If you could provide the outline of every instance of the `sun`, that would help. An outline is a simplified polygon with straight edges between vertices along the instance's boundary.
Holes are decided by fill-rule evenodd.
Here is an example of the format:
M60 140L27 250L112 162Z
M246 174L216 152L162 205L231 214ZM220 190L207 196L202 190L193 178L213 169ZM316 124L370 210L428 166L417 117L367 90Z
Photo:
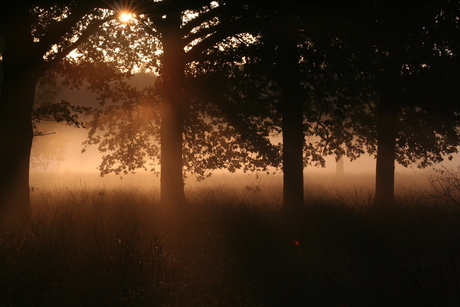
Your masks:
M131 13L126 12L122 12L121 14L120 12L120 21L124 23L130 22L133 18L134 20L134 15Z
M121 12L119 16L120 21L123 23L127 23L134 19L134 15L132 13L126 12Z
M131 0L114 0L109 3L107 0L103 0L115 13L114 17L121 23L129 23L135 20L137 17L136 13L140 11L141 5L143 1L135 2Z

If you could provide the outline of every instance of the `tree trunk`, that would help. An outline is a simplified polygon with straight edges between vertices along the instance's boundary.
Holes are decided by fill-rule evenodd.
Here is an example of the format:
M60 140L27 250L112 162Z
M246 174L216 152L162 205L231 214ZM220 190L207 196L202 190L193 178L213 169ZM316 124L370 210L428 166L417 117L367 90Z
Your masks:
M282 96L281 100L283 151L282 155L283 161L283 202L284 206L287 211L297 212L303 208L304 202L303 156L304 137L303 128L303 118L302 87L300 81L299 57L295 37L287 35L279 39L281 43L278 49L278 83L281 89Z
M282 125L283 133L283 206L289 211L297 211L303 207L304 203L304 190L303 167L303 133L302 118L297 118L303 113L295 112L293 110L299 109L292 105L284 108Z
M160 177L161 183L161 202L173 206L182 206L185 202L183 171L182 148L185 115L188 107L188 103L186 103L184 94L185 62L184 63L185 53L181 41L180 26L181 22L180 13L168 15L161 23L160 30L162 34L162 41L164 54L163 59L162 78L163 86L162 91L161 114L161 173Z
M378 106L377 131L377 146L376 177L375 196L374 203L377 205L385 205L394 203L394 187L395 169L396 147L395 147L397 132L396 126L397 120L397 113L390 100L382 100Z
M35 50L30 31L30 21L19 18L12 18L5 23L4 35L5 39L5 46L3 54L3 78L0 96L0 212L2 222L11 217L18 218L26 217L30 210L29 173L29 165L33 134L32 121L31 117L33 108L35 89L41 70L39 66L44 62Z
M29 81L26 86L22 81L19 88L17 82L9 82L6 74L3 83L5 87L0 95L0 112L2 117L0 127L0 150L1 154L0 161L0 197L1 213L2 219L11 214L18 216L22 216L30 210L29 179L29 165L33 134L33 130L31 120L31 115L36 82Z

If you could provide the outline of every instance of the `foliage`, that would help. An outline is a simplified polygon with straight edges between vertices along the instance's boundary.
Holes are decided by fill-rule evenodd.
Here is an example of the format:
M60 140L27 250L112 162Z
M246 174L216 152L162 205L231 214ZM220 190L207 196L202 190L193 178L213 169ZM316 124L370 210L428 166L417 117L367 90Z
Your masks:
M263 156L264 147L267 155L277 155L276 151L270 151L271 146L260 130L250 127L262 127L253 123L260 119L247 117L243 109L239 114L235 112L242 100L234 101L222 94L227 92L218 82L232 80L228 78L222 79L223 74L219 72L221 80L208 83L208 76L193 76L188 79L187 88L192 104L188 118L185 123L183 155L184 163L184 172L192 174L200 180L211 175L212 170L226 168L231 172L241 169L246 171L256 169L265 170L268 164L277 161L276 157ZM103 160L99 168L102 175L111 173L124 174L142 169L158 172L157 168L160 154L159 144L160 138L159 131L160 117L159 113L160 101L157 86L148 86L139 90L135 86L137 80L147 79L154 83L156 76L140 74L134 77L131 82L132 86L130 95L122 95L128 91L118 91L118 101L102 108L92 110L93 117L88 123L90 130L88 140L83 143L87 146L97 144L99 149L103 154ZM227 114L224 110L232 110ZM253 138L258 135L258 139Z
M88 123L89 130L88 138L83 144L86 146L97 144L99 150L103 155L102 161L99 167L102 176L113 172L116 174L126 174L130 172L134 172L138 169L147 169L146 164L150 166L152 171L158 172L156 169L157 161L159 160L160 150L158 143L159 137L159 116L158 112L159 104L158 98L154 94L153 87L149 86L140 90L133 86L127 85L124 90L116 91L117 95L117 100L104 108L95 108L92 113L93 118ZM154 80L153 76L145 75L150 80Z
M375 122L375 104L376 96L373 87L372 76L359 70L357 66L358 59L336 38L332 38L328 44L323 40L317 43L308 31L303 36L304 42L300 50L302 59L300 65L302 70L306 104L305 111L305 130L306 140L304 149L306 162L324 166L324 157L331 155L335 157L348 157L352 162L365 152L374 153L376 149Z
M397 162L406 167L412 163L416 164L418 168L424 168L433 164L442 162L446 159L453 160L453 155L458 153L458 146L460 143L460 116L454 110L451 114L433 112L429 109L402 107L399 113L398 127L400 128L396 142Z
M404 165L415 162L423 168L456 152L459 141L458 82L458 35L454 30L458 25L458 7L450 1L443 1L425 6L412 6L407 0L397 4L397 11L378 1L355 2L330 8L318 3L303 3L299 1L258 7L259 3L247 3L243 1L163 1L151 3L132 3L128 6L136 10L134 22L122 23L117 19L118 8L97 2L90 6L84 1L54 3L41 2L30 9L33 45L38 48L33 53L44 62L47 70L52 68L64 78L64 84L72 88L87 86L98 95L99 102L107 107L94 109L87 145L97 144L104 155L100 168L101 174L134 172L137 168L156 170L160 152L160 97L165 91L164 43L171 39L177 41L177 50L186 51L175 62L185 64L185 82L180 91L185 93L182 113L187 113L183 133L183 154L184 172L191 173L202 179L216 169L266 170L268 166L280 167L282 144L274 144L281 131L281 87L278 76L283 68L277 60L282 51L280 38L294 36L303 92L305 146L304 159L306 164L324 164L324 155L344 156L355 159L366 151L372 154L376 152L376 129L375 108L387 103L387 96L398 113L396 150L398 162ZM88 111L63 101L59 103L45 102L36 107L36 120L54 120L77 126L84 124L76 115ZM137 89L126 81L138 70L161 74L156 84L144 89ZM180 26L176 34L170 27L171 20L178 15ZM410 18L400 12L411 11Z
M396 113L397 119L395 130L397 131L396 144L396 161L405 166L415 163L422 168L441 161L447 156L457 152L457 147L460 142L458 103L459 92L458 57L458 43L454 38L458 29L458 18L459 6L450 1L427 2L425 6L419 3L415 5L409 1L398 2L398 10L377 1L371 1L356 12L364 17L356 19L345 28L341 37L359 60L359 68L373 77L374 89L377 95L376 104ZM409 17L401 12L411 12Z
M282 35L298 35L297 50L302 87L302 96L304 116L304 134L306 138L304 149L304 164L325 165L324 155L346 156L353 160L366 151L375 152L375 136L373 132L373 113L375 97L370 76L359 70L355 65L359 60L334 37L327 42L318 43L313 39L308 27L302 22L294 21L296 28ZM228 111L237 109L246 114L246 118L256 118L261 122L248 125L247 130L259 130L258 135L267 139L280 136L282 115L281 87L279 77L280 70L287 70L277 62L280 52L279 43L274 37L279 29L272 29L271 22L253 20L254 26L250 35L239 37L240 44L222 44L222 50L213 52L211 60L193 68L210 75L209 82L216 82L216 73L211 72L218 67L222 70L229 70L229 78L222 87L211 86L211 90L233 93L232 99L240 102L232 104ZM291 19L304 11L304 6L294 1L286 10ZM260 13L262 20L270 20L273 16L275 8L271 7ZM223 99L219 99L219 106L226 111ZM273 157L272 164L277 165L279 157ZM253 133L253 138L257 140L257 135ZM230 67L234 67L232 72Z
M460 206L460 166L457 166L457 169L450 169L444 166L440 169L436 169L437 174L430 176L429 181L433 191L428 194L438 201L444 203L451 203Z
M274 139L279 135L279 128L274 124L278 115L270 108L276 95L267 84L251 71L252 64L247 63L242 65L237 62L225 62L229 59L224 56L213 62L213 68L209 67L211 63L196 64L195 68L201 74L193 74L188 80L189 91L195 109L200 110L200 121L209 127L205 130L205 134L197 138L204 140L200 146L206 151L206 155L217 162L221 158L220 164L231 172L241 168L245 171L265 171L268 165L278 167L280 163L280 144L274 144ZM192 126L192 130L186 130L195 134L199 131ZM229 50L223 52L228 54ZM208 157L208 161L213 162Z
M84 122L80 119L78 114L87 114L90 112L90 108L88 107L72 105L66 101L61 101L60 103L50 102L44 102L38 105L34 110L32 118L34 122L34 128L37 129L37 124L43 121L52 121L60 123L78 128L84 128ZM37 131L33 134L36 136L43 135L43 132Z
M96 7L93 10L94 15L86 15L80 22L82 27L86 24L102 19L101 26L92 30L90 35L84 35L79 29L72 35L82 35L86 38L80 42L77 49L73 51L72 56L63 58L48 75L48 81L54 82L53 86L74 89L81 89L85 87L89 90L97 94L97 101L101 105L108 103L107 114L113 112L114 118L117 107L114 105L126 97L139 96L136 91L127 81L135 70L154 71L159 68L155 57L146 57L158 50L158 39L146 34L144 28L131 22L127 23L120 23L115 17L117 12L102 10ZM84 127L84 122L77 117L77 113L89 115L93 118L88 123L89 128L101 119L101 110L95 107L96 101L86 103L95 106L91 108L71 105L63 101L59 103L46 101L38 104L35 109L36 120L54 120L78 127ZM105 174L117 167L115 162L109 157L104 156L101 166L101 170L105 168ZM142 150L137 147L132 150L124 152L126 160L135 159L141 155ZM124 142L134 143L131 137L133 132L126 132L120 139ZM84 145L98 143L92 138L95 130L90 130L88 139ZM101 151L105 151L104 144L110 144L114 146L114 140L106 139L100 147ZM63 38L61 49L66 49L67 39ZM129 109L125 102L124 109ZM144 117L150 114L143 112ZM128 169L134 169L130 165ZM121 116L121 112L117 113Z
M405 166L414 163L421 168L437 163L457 152L457 146L460 142L458 102L460 86L458 72L458 5L448 1L441 1L423 6L406 1L395 3L399 10L377 1L369 1L364 4L352 1L347 5L336 3L333 8L328 4L302 4L292 0L286 7L278 8L274 4L263 11L268 16L275 10L274 19L288 17L291 31L282 35L299 35L298 50L299 62L302 72L303 93L305 116L304 128L306 139L304 151L306 163L324 164L323 155L346 156L353 160L365 152L376 155L377 149L376 119L378 105L391 104L397 111L396 161ZM269 79L271 87L277 91L276 76L280 68L275 65L278 48L274 36L282 28L272 29L268 21L264 26L259 26L261 39L247 48L244 52L264 66L252 77L261 79L261 75ZM399 13L412 11L410 19ZM295 18L301 15L307 18Z
M174 89L189 93L181 103L185 118L183 155L184 173L194 173L200 180L210 175L211 170L226 168L233 172L237 169L252 170L256 169L265 170L268 163L276 163L276 155L269 141L261 134L262 129L250 127L249 121L260 121L268 119L256 118L257 114L249 114L243 110L241 114L235 113L242 104L225 107L223 99L230 101L228 96L211 93L215 87L223 89L222 85L215 82L204 84L198 72L209 63L209 58L217 58L213 55L223 46L232 42L231 35L238 33L241 20L233 23L235 11L230 11L224 2L217 6L198 3L190 5L187 14L197 14L194 18L184 21L180 43L188 50L183 59L175 59L189 64L187 71L186 89ZM138 168L147 168L143 165L150 162L150 166L155 170L155 159L159 159L159 115L160 97L163 93L164 79L161 74L154 86L126 96L117 94L111 99L114 104L106 109L97 111L95 120L91 121L92 128L86 145L99 144L100 151L112 153L105 155L100 169L102 175L113 171L117 174L131 172ZM170 33L166 23L155 14L142 15L136 23L146 25L152 41L158 38L165 40L173 39L174 33ZM164 73L163 60L165 56L159 46L153 45L158 49L148 52L150 61L161 64L159 72ZM220 81L227 71L218 72L220 65L210 70L219 75ZM150 120L146 117L138 120L139 112L143 112L143 116L151 115ZM179 3L172 2L170 9L184 10L174 7ZM232 23L232 27L223 28L223 24ZM222 113L217 106L227 108ZM267 155L272 155L271 162L267 161ZM144 50L138 44L135 50ZM149 112L139 111L147 108ZM226 80L232 80L227 74ZM230 115L229 110L236 114Z

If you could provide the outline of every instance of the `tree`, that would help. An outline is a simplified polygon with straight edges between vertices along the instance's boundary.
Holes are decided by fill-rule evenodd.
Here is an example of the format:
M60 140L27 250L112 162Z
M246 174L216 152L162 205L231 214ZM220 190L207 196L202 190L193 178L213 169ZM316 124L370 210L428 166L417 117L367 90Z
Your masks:
M281 107L283 146L283 204L287 210L295 212L302 208L304 204L303 158L304 136L303 121L304 123L303 110L304 110L303 90L301 83L302 78L299 65L300 55L297 46L300 42L299 31L298 25L293 22L296 16L292 14L293 5L288 11L280 10L279 17L276 24L282 24L283 26L273 33L277 46L276 60L275 65L279 67L279 71L277 80L281 93Z
M421 159L419 166L424 167L433 162L441 162L444 154L453 154L460 141L457 129L459 123L458 110L459 79L458 74L458 43L455 39L458 31L459 6L451 1L428 2L423 4L408 2L397 2L398 11L393 9L390 2L384 4L374 3L363 12L373 20L366 21L369 33L360 32L361 38L357 40L367 53L363 58L372 70L379 99L377 106L377 159L375 203L394 203L394 165L396 160L404 165Z
M459 76L458 71L458 29L459 3L455 1L427 1L416 3L408 1L348 1L344 4L331 5L336 9L325 10L320 4L306 16L311 27L323 18L331 22L327 25L321 24L317 31L310 31L314 42L318 44L331 45L330 37L338 43L348 56L332 57L347 64L349 58L357 76L364 75L364 79L356 80L355 85L363 91L368 90L369 98L361 101L368 104L370 113L358 111L359 116L354 116L359 124L355 131L360 143L372 154L376 154L377 164L376 171L375 204L394 203L394 172L395 160L406 167L410 163L417 163L419 167L425 167L432 163L442 161L445 156L456 152L459 141L458 126L459 122L458 113ZM333 125L325 125L327 131L335 130Z
M297 47L301 41L300 31L297 20L298 15L294 11L297 7L296 1L290 1L281 5L253 3L257 8L250 20L250 26L245 28L255 38L249 46L245 45L220 54L229 58L238 54L243 54L244 62L237 64L243 72L242 78L237 80L241 83L251 84L249 87L239 86L235 89L229 88L226 92L232 92L243 105L260 106L253 109L250 116L263 119L261 122L252 122L255 128L267 131L259 134L264 136L266 142L271 132L277 133L282 132L283 141L281 158L284 176L283 197L284 206L288 212L298 212L303 206L304 201L303 178L303 157L304 135L303 129L304 89L301 83L302 79L299 65L300 53ZM279 155L271 155L272 159L271 164L275 166L279 165ZM254 99L250 98L257 95L261 96Z
M23 1L11 3L3 3L0 7L0 18L3 42L2 57L2 82L0 96L0 153L0 199L2 220L11 215L23 216L30 208L29 188L28 184L30 152L33 138L32 115L36 85L40 78L48 71L54 68L67 55L96 30L99 26L113 17L105 11L96 9L92 6L87 6L84 2Z
M329 107L319 107L327 105L323 101L319 102L320 95L336 102L338 97L331 99L332 95L339 96L343 99L344 93L338 95L339 89L344 92L345 82L323 90L325 82L332 80L333 71L330 64L326 70L326 59L318 56L323 50L313 52L313 48L307 47L313 43L308 36L302 33L307 29L297 18L305 7L294 1L285 6L270 5L264 10L257 10L258 16L247 30L251 30L253 41L249 44L243 44L216 54L220 59L200 69L213 76L207 79L210 87L224 94L218 100L221 109L226 107L224 102L229 100L223 96L233 96L231 106L225 117L233 123L235 118L231 113L239 113L249 106L253 107L249 113L245 113L246 117L264 119L259 122L254 122L245 128L258 127L259 135L268 140L270 133L283 133L283 143L284 203L287 211L298 212L303 206L304 201L303 178L304 152L314 155L313 162L321 160L317 147L304 143L304 135L319 134L326 139L325 130L313 129L313 123L325 116L329 116L328 121L339 127L344 120L344 116L332 115L333 110L344 109L341 103L329 103ZM234 71L229 73L233 78L224 82L228 86L215 86L216 76L212 65L220 67L238 67ZM342 154L356 155L359 147L349 140ZM346 141L343 132L341 138L323 145L328 151L337 150L341 140ZM278 166L280 156L272 155L271 165ZM258 143L256 135L252 135L254 143ZM240 105L234 104L238 100L242 101ZM321 82L313 81L321 78ZM352 135L350 131L346 136ZM313 87L320 84L318 88Z
M350 86L358 80L363 79L353 67L344 51L339 51L342 46L334 39L336 38L322 29L320 35L314 35L317 27L321 28L326 26L323 20L318 23L305 22L303 16L313 10L318 10L315 4L308 4L296 1L291 1L280 4L267 5L263 13L259 13L264 21L258 24L260 39L251 55L256 58L260 66L258 73L263 75L269 80L268 84L277 91L275 110L281 122L273 122L281 128L283 139L283 167L284 181L283 202L287 211L298 212L304 205L303 166L311 163L324 165L324 154L344 155L355 158L364 152L362 148L363 139L353 139L353 130L361 128L352 119L356 112L367 117L366 107L363 107L363 101L367 101L361 90L352 90L357 87ZM306 141L305 138L318 137L319 141ZM261 78L253 75L253 79ZM323 11L328 9L320 6Z
M244 12L248 10L248 4L237 1L218 1L214 2L204 1L176 1L159 2L142 11L148 18L147 22L151 30L152 35L158 36L163 47L161 74L161 126L160 130L161 146L161 198L163 203L179 206L185 202L183 178L183 159L182 154L183 144L184 122L188 118L191 107L190 102L184 92L185 73L187 65L195 61L200 62L217 47L218 43L230 36L247 31L243 26L246 20ZM197 17L187 21L183 18L188 14L197 14Z
M359 83L363 74L366 80L362 89L366 89L368 82L375 85L370 95L377 91L380 101L377 105L378 122L376 134L364 131L368 121L368 115L373 108L368 106L347 107L351 104L331 104L332 108L319 113L326 114L324 134L331 132L347 142L346 147L351 156L362 152L361 146L365 144L372 153L375 149L374 138L378 139L377 188L382 181L387 186L392 186L391 179L394 174L394 168L386 167L384 161L394 161L389 139L393 139L396 123L393 119L393 105L410 98L408 94L400 95L398 91L407 91L403 87L397 88L400 71L393 67L401 67L409 63L408 57L402 61L399 52L394 51L392 39L384 36L401 28L400 38L411 37L410 42L414 42L422 33L426 34L434 31L424 32L419 20L435 20L433 10L422 8L415 20L401 18L400 12L407 8L407 3L399 4L400 10L395 15L393 11L382 9L379 3L369 2L361 7L354 3L353 9L358 8L363 17L357 22L352 22L349 8L344 5L338 5L339 9L331 10L314 2L311 6L304 6L294 1L283 7L269 7L268 13L257 15L272 18L281 16L280 21L274 24L283 26L278 33L276 29L259 27L262 31L266 31L269 44L275 52L271 64L276 63L280 68L277 79L283 101L280 105L282 117L286 120L284 130L287 138L283 143L287 154L292 147L296 159L285 158L284 170L292 170L292 177L286 174L287 180L292 180L292 184L285 184L286 189L293 189L293 193L285 193L286 197L298 199L292 202L286 201L300 208L303 201L303 186L301 172L302 167L298 158L302 152L303 124L298 112L300 103L302 78L298 71L302 58L296 44L305 41L299 33L307 30L320 51L327 50L336 40L335 47L345 49L352 57L351 64L356 66L355 72ZM222 2L213 7L200 2L186 4L178 1L176 2L160 3L151 9L152 34L158 35L166 47L163 60L164 75L162 79L164 120L161 128L163 136L162 167L172 171L162 171L165 200L169 197L172 203L182 203L183 196L182 164L182 154L178 154L183 142L183 126L191 106L183 90L184 79L182 72L192 60L199 60L213 52L218 41L232 33L236 33L229 25L242 24L230 22L236 15L240 16L243 11L235 10L229 15L215 14L223 11L230 6ZM357 110L366 117L361 118L363 125L353 125L363 133L359 139L350 139L350 133L336 135L337 129L344 118L352 118L348 112ZM318 23L319 30L314 34L317 17L305 24L298 24L299 15L309 10L309 17L319 12L319 16L337 17L338 22L331 27L324 23ZM193 12L193 8L200 11L198 17L187 22L181 21L185 12ZM410 73L403 74L404 85L408 85L422 75ZM326 142L329 149L338 153L343 150L338 142ZM388 94L399 95L399 99L391 99L391 103L386 100ZM420 61L411 68L419 71L424 64ZM382 34L375 40L373 33L367 33L369 29ZM332 59L338 62L346 58L334 55ZM415 147L410 147L404 153L414 153ZM453 147L449 145L440 151L447 152ZM250 28L257 28L261 23L253 23ZM427 16L426 12L430 12L431 19L422 19ZM321 39L320 35L325 33L328 39ZM330 58L322 61L330 66ZM403 22L395 27L394 20ZM294 161L297 167L286 165ZM425 51L431 48L429 44L424 46ZM381 195L393 196L387 191ZM335 110L347 111L343 115ZM280 22L289 18L289 23ZM367 144L362 143L366 135ZM221 31L223 24L227 30ZM329 104L322 101L321 106ZM325 66L319 61L318 66ZM450 38L450 46L454 40ZM406 101L414 101L413 97ZM433 151L439 151L437 146Z
M270 68L275 63L276 74L270 74L271 80L277 84L280 94L278 107L282 118L283 144L285 183L285 205L288 210L297 210L303 206L303 163L304 131L303 114L305 97L300 66L301 53L298 48L303 38L300 34L302 30L297 22L289 22L280 29L261 27L262 22L251 16L249 25L241 26L247 18L248 9L240 7L238 3L232 5L222 2L217 5L204 5L200 2L186 4L179 1L159 4L145 12L153 11L145 21L149 26L152 35L159 38L163 46L162 73L159 83L162 109L160 113L161 123L160 133L161 137L162 196L163 202L179 204L184 202L183 185L183 161L188 159L184 151L183 137L189 135L183 126L194 121L192 113L197 111L199 105L196 100L192 102L184 90L187 77L184 71L203 70L214 70L209 64L219 62L216 57L228 54L228 50L221 52L222 44L217 44L241 31L251 32L256 36L263 32L266 38L266 44L273 52L261 57L270 58L266 64L271 61ZM116 153L103 162L103 169L110 169L110 162L113 158L121 160L120 168L112 169L117 172L122 171L124 160L128 166L131 161L138 161L127 170L142 166L142 157L150 155L137 150L130 150L132 154ZM282 6L264 15L264 21L278 15L278 25L290 18L295 6ZM245 125L245 130L251 131L247 122L242 121L238 111L234 108L220 113L232 125ZM252 134L251 141L261 144L256 151L269 144L268 137ZM227 101L234 106L235 99L229 99L229 90L222 89L228 95L212 95L219 96L222 111L223 101ZM235 62L242 59L241 54L220 67L242 65ZM184 21L184 12L199 14L195 19ZM99 142L99 135L91 134L90 143ZM105 150L105 146L113 143L101 141L100 149ZM211 126L203 121L198 121L201 128ZM228 165L220 163L209 163L212 159L208 159L207 166L218 165ZM273 164L278 163L276 155L271 154ZM244 113L253 118L262 114ZM197 67L200 62L208 62L207 66ZM133 159L134 152L142 153ZM244 61L248 60L248 55L244 54ZM243 93L237 89L236 93Z
M336 157L336 177L340 177L339 178L343 177L344 173L344 161L342 156L338 157Z
M188 170L202 178L209 170L226 167L233 171L239 168L265 168L268 156L275 162L274 146L260 134L261 130L249 128L252 121L261 122L260 118L246 117L249 113L234 108L237 100L220 85L215 83L197 86L201 90L195 91L198 83L204 81L202 70L221 79L226 74L238 75L238 69L234 69L236 61L242 62L241 56L225 62L219 60L220 55L224 54L228 46L235 45L235 41L245 41L237 34L251 29L245 23L248 17L244 14L248 9L237 2L227 2L211 3L203 1L192 2L173 1L165 3L158 3L146 9L139 8L139 21L147 27L153 37L158 38L162 44L160 76L155 85L143 93L134 93L116 106L110 106L105 111L99 110L94 120L87 144L98 144L101 151L111 151L104 158L101 168L102 173L114 172L119 173L132 171L145 165L146 161L161 156L161 186L162 202L179 206L186 200L183 191L183 173ZM121 112L123 125L110 120L110 115L114 112ZM140 117L140 110L148 110L154 121L149 123L147 118ZM157 148L155 140L160 137L161 148ZM156 121L161 121L160 130L156 129ZM214 91L209 88L220 88L222 92ZM227 71L224 67L230 67L235 70ZM105 128L97 123L106 122ZM137 125L127 125L135 120ZM106 133L101 129L108 129L112 131ZM196 13L196 18L187 17ZM127 142L133 138L137 142ZM148 97L150 104L143 97ZM152 52L151 59L156 56ZM197 92L202 93L192 97Z

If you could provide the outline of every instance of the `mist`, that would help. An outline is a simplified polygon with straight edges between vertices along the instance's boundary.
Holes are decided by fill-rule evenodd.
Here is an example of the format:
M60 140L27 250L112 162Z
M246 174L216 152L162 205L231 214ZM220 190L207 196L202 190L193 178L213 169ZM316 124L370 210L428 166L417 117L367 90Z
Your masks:
M85 147L82 143L88 138L88 129L72 127L61 123L45 121L37 124L36 130L42 133L34 138L31 157L30 186L33 214L30 222L21 226L20 230L3 234L0 249L16 251L8 256L8 269L3 280L13 280L15 266L25 266L29 273L21 286L5 286L5 300L47 302L51 299L66 304L110 304L115 300L134 302L138 305L212 306L220 304L250 306L302 306L312 302L321 306L384 306L424 302L427 295L437 302L457 302L455 281L459 274L454 261L459 257L458 240L459 207L451 201L459 196L457 186L446 183L455 178L459 157L421 169L413 165L406 167L395 164L395 204L386 207L376 206L374 200L376 169L376 158L365 154L353 161L343 157L343 173L338 173L335 156L324 156L325 167L308 165L303 170L305 208L295 216L287 215L283 205L283 170L272 168L256 172L230 171L224 168L213 171L210 177L200 180L188 173L184 180L187 205L179 208L160 202L160 177L152 171L139 169L134 173L101 175L99 169L103 156L96 145ZM64 99L77 105L97 106L96 96L85 90L65 90L54 98L58 101ZM455 170L449 174L436 171L442 168ZM18 296L25 288L34 290ZM77 291L85 291L86 295L77 297ZM41 270L44 263L53 269ZM41 289L44 276L47 289ZM441 278L445 286L436 286ZM31 252L36 256L31 260L28 256ZM49 246L53 246L53 252L47 252Z
M160 184L159 175L147 170L137 169L134 173L122 174L108 174L101 177L99 168L103 154L98 149L97 145L84 146L83 142L88 139L88 128L76 128L60 123L45 121L38 124L36 129L45 135L34 137L31 156L31 176L30 183L33 189L57 186L64 188L72 188L91 187L107 189L123 187L139 187L158 191ZM326 184L322 189L331 188L330 183L334 182L334 189L342 190L341 185L345 184L349 190L367 188L371 194L375 178L376 161L374 157L363 153L358 159L351 161L344 156L344 179L337 175L336 164L334 156L324 156L325 167L309 165L304 168L304 175L306 186ZM211 176L201 181L192 174L188 174L185 179L185 188L212 188L226 186L244 191L248 191L257 186L261 189L258 193L263 195L264 191L276 189L281 193L282 181L282 170L269 167L268 171L252 172L245 172L238 170L232 173L225 169L213 170ZM455 155L453 159L421 169L413 165L406 167L396 164L395 170L399 191L405 190L414 193L423 192L428 186L428 179L436 173L435 169L439 169L443 166L452 169L459 165L459 156ZM54 101L69 101L75 105L93 107L99 107L97 95L86 89L74 90L62 88L53 98ZM142 74L134 78L129 82L141 89L152 84L155 80L154 76ZM86 121L89 117L83 115L81 119ZM272 142L281 142L278 138ZM401 184L405 187L399 188Z
M374 1L155 1L104 1L83 2L1 1L0 11L0 306L257 306L261 307L346 306L460 306L460 154L459 1L392 2Z
M159 175L139 168L133 173L100 175L99 167L101 163L103 154L98 149L97 145L84 146L83 142L88 139L88 128L76 128L60 123L45 121L38 124L36 130L41 132L45 135L35 137L32 148L31 159L31 186L36 188L42 186L78 187L82 185L109 188L138 185L146 189L159 190ZM244 172L240 170L232 173L225 169L212 170L212 176L199 182L193 174L188 174L185 180L186 187L216 187L224 185L245 190L247 186L268 184L277 186L280 190L282 183L282 169L270 168L266 171L256 172ZM445 159L441 164L437 164L421 169L413 165L406 167L396 164L395 172L397 178L402 178L406 181L413 181L415 187L427 184L430 176L436 174L435 169L439 169L443 166L452 169L459 165L460 158L455 154L452 160ZM375 181L376 158L367 154L363 154L358 158L352 161L344 156L344 175L349 181L358 183L359 179L365 177L367 188L372 189L369 181ZM73 105L92 107L100 107L96 94L86 89L74 90L62 88L53 98L54 101L70 101ZM304 175L306 184L313 183L324 177L337 178L336 162L334 156L324 156L325 167L309 165L304 168ZM142 89L150 85L155 81L156 77L142 74L129 82ZM334 180L337 185L345 180ZM85 121L89 118L83 115L81 120ZM404 182L404 186L410 186L411 182ZM272 142L281 142L279 137Z

